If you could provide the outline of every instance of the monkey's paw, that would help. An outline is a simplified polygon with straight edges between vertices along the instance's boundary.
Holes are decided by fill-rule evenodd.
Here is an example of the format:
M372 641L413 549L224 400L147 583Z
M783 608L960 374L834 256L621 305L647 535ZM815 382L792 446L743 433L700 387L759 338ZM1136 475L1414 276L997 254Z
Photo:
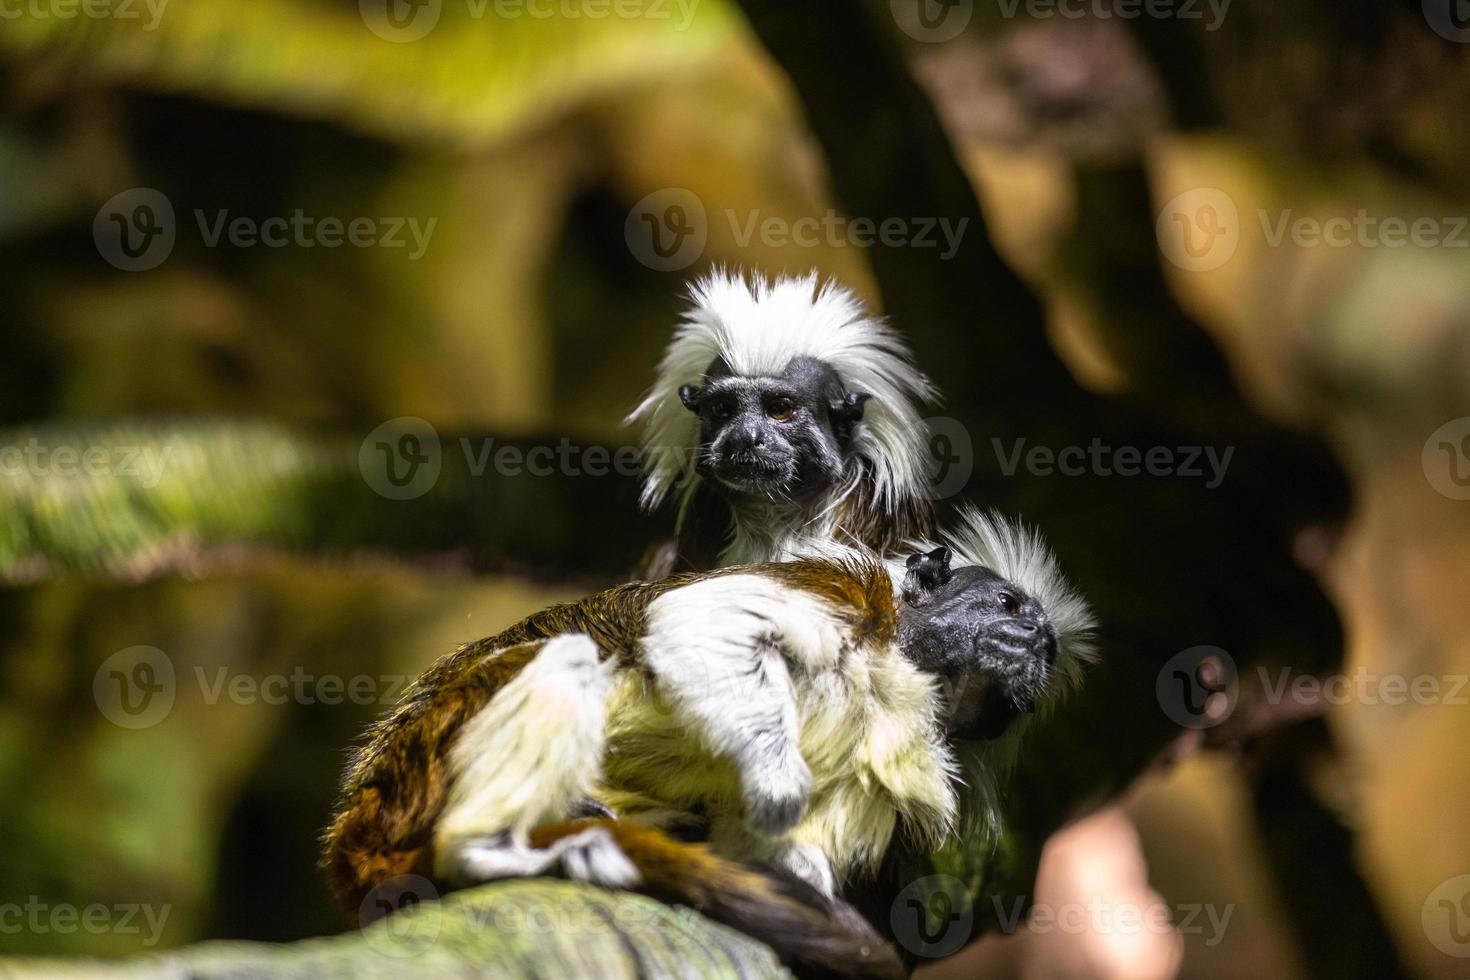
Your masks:
M836 880L829 861L821 849L811 844L789 842L778 847L769 859L773 867L808 885L824 898L831 899L836 895Z
M753 831L766 836L777 836L791 829L800 820L806 809L809 797L811 778L810 770L799 754L793 751L788 757L776 764L767 763L761 766L747 767L742 776L746 823Z
M623 852L609 832L601 827L593 827L556 842L550 849L558 853L558 864L563 875L572 880L583 881L611 889L626 889L635 887L641 883L642 877L637 868Z
M514 842L504 833L468 839L454 849L452 867L445 876L457 884L467 884L507 878L557 876L614 889L635 888L641 881L640 873L605 828L593 827L561 839L544 849L536 849Z

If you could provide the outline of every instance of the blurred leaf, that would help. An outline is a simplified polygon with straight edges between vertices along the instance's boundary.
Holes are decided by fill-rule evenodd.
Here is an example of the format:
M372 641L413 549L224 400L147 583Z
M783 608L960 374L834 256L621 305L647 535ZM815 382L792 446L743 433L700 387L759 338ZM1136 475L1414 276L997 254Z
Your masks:
M0 36L0 54L89 78L346 122L371 132L395 138L425 137L470 143L491 141L631 84L650 82L699 62L737 34L737 21L721 0L657 3L623 2L611 7L520 4L491 0L428 0L403 20L411 26L400 36L378 10L398 0L329 5L292 0L252 0L248 5L219 0L159 2L157 18L141 0L126 7L140 16L133 19L27 15L6 21ZM371 29L370 22L388 36L411 37L418 23L428 23L437 9L439 19L423 37L409 41L388 40Z

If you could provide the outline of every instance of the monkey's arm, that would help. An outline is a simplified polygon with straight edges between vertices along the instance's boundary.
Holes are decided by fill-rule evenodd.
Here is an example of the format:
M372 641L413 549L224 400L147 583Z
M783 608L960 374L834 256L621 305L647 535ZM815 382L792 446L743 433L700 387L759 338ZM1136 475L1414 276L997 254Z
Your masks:
M772 834L787 830L804 811L811 775L800 754L796 697L784 655L780 620L796 616L790 606L812 607L814 602L794 590L785 593L770 577L753 574L708 577L661 596L650 605L642 656L661 697L675 714L711 752L731 760L739 776L749 824L758 831Z

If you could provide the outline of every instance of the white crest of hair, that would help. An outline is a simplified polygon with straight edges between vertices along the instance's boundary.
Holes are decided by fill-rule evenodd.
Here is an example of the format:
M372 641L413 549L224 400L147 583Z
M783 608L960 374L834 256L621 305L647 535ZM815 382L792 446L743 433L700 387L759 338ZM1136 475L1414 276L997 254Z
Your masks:
M715 358L722 358L735 374L753 377L779 375L793 358L805 356L823 360L838 373L847 389L872 395L854 432L854 467L844 484L824 501L813 521L834 520L833 509L865 479L870 479L876 506L886 514L921 503L925 498L927 449L920 405L936 398L935 388L914 364L906 342L882 320L869 315L853 292L812 272L802 277L774 277L717 270L693 283L689 292L691 301L661 361L656 381L626 421L640 424L647 471L641 497L644 508L654 509L676 490L683 508L700 482L692 467L700 431L697 418L684 407L677 393L682 385L699 383ZM751 543L739 550L741 560L774 559L790 552L781 542ZM830 537L831 527L792 528L794 537ZM761 553L774 546L778 553Z
M564 818L572 801L590 794L599 779L605 745L606 706L613 679L613 663L601 661L596 645L586 634L566 634L547 640L535 657L464 726L449 753L449 790L444 811L436 829L436 861L451 866L438 868L453 877L460 846L477 838L506 833L512 843L522 844L535 826Z
M941 534L942 543L952 549L951 567L984 566L1023 589L1040 603L1057 639L1057 656L1044 700L1038 706L1038 716L1043 716L1080 684L1085 666L1098 658L1096 616L1082 595L1064 578L1056 557L1039 533L1020 522L967 505L961 507L956 519ZM992 841L998 838L1000 827L1000 784L1012 771L1028 719L1021 719L1000 739L961 746L957 754L972 798L965 812L981 824L977 829L988 834ZM904 562L907 555L935 548L939 542L928 540L907 543L901 556L887 561L896 589L900 588L906 571Z

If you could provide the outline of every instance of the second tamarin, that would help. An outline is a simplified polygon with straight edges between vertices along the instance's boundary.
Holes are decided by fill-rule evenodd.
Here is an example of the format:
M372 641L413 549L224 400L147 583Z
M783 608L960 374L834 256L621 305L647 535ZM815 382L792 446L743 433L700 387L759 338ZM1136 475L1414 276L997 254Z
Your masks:
M973 515L948 543L909 557L896 590L887 564L863 552L841 551L788 563L745 566L622 586L538 613L499 635L465 647L428 670L389 716L375 727L347 770L342 804L327 836L326 864L349 908L395 874L420 874L450 886L501 877L557 873L693 905L771 943L790 962L834 969L874 941L860 924L836 933L856 938L844 949L830 922L735 862L759 862L836 908L839 886L872 871L900 827L927 844L946 838L967 809L991 806L987 772L960 770L966 757L952 746L995 734L997 705L1024 712L1055 696L1090 654L1091 617L1029 535L1014 526ZM619 820L563 821L587 810L588 800L619 814ZM677 842L691 827L704 845ZM1025 566L1007 564L1024 552Z

